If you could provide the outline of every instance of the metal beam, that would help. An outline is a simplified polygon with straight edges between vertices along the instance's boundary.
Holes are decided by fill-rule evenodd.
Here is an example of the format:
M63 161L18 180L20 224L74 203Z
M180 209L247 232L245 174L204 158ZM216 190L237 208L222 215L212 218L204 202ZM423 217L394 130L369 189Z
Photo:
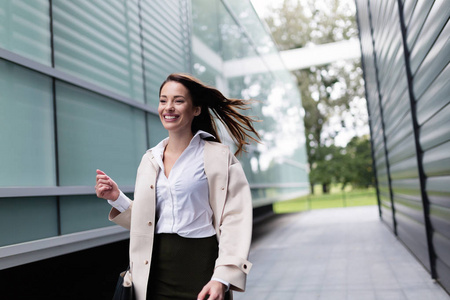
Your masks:
M351 40L348 40L314 46L288 50L279 52L280 54L285 66L290 70L295 70L308 68L314 66L328 64L339 60L343 60L359 58L361 57L360 43L356 38Z

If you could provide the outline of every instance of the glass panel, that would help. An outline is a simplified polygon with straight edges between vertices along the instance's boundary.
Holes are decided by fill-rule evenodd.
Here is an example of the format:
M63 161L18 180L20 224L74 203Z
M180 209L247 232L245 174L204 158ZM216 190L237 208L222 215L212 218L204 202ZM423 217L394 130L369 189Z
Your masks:
M0 6L0 47L28 58L49 66L51 65L50 21L49 12L49 0L43 0L23 1L3 0Z
M2 246L35 240L54 236L58 235L57 212L56 197L45 197L33 198L0 198L0 247Z
M55 155L53 118L52 83L51 79L45 76L0 59L0 164L1 168L0 175L0 186L49 186L56 185L55 164Z
M253 124L261 137L261 144L247 146L248 152L239 157L250 184L263 184L268 187L252 189L255 205L260 205L286 198L286 196L304 194L309 189L305 148L305 135L303 126L301 101L296 82L289 71L285 70L273 42L255 12L249 1L230 0L226 1L227 7L220 1L193 0L193 71L195 76L219 89L229 97L258 100L244 114L255 116L263 122ZM294 188L275 188L270 186L276 184L291 184L303 184ZM229 8L238 20L238 25L230 13ZM251 43L243 32L247 33L252 39ZM225 143L230 144L225 137Z
M148 114L148 130L149 134L150 148L156 146L159 142L167 137L168 137L168 133L161 123L159 116L152 114Z
M137 1L75 1L53 0L55 63L56 68L63 70L93 83L140 102L144 102L141 52L139 22Z
M57 110L60 181L60 185L95 185L95 172L97 168L103 170L109 175L120 185L134 185L137 168L142 156L146 150L146 143L145 116L144 112L124 104L61 82L56 83Z
M192 7L193 29L194 39L193 43L201 43L212 51L216 53L220 53L220 43L219 26L218 9L219 1L201 0L193 0L192 3Z
M67 234L82 231L105 227L114 225L116 225L108 220L108 215L111 207L106 200L100 199L95 196L69 196L60 198L61 231L61 234Z
M220 35L222 39L222 55L224 60L226 61L231 59L242 58L246 56L245 50L249 49L248 47L243 45L242 43L248 44L248 41L243 38L241 28L236 24L234 20L222 3L220 3L219 10L219 17L220 23L219 25Z
M188 38L189 30L186 16L182 14L183 4L187 1L142 1L141 5L144 54L147 102L154 107L158 107L159 97L159 88L161 84L170 73L189 72L189 42Z
M277 51L275 44L263 25L252 5L251 1L233 0L227 0L227 3L230 7L239 21L240 25L244 27L246 31L252 39L256 46L259 54L276 53Z
M207 84L214 86L217 86L216 82L223 71L223 63L220 46L221 40L219 32L219 24L218 1L200 0L196 0L192 2L193 10L192 14L193 22L192 52L193 54L193 75L195 76Z

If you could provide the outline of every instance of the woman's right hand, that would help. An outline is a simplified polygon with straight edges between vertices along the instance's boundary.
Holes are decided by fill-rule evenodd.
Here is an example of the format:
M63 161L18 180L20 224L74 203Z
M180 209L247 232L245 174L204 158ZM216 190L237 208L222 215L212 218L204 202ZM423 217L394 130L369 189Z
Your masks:
M120 194L120 191L117 184L107 175L102 171L97 169L96 172L97 172L95 190L96 188L96 193L97 197L109 200L116 201Z

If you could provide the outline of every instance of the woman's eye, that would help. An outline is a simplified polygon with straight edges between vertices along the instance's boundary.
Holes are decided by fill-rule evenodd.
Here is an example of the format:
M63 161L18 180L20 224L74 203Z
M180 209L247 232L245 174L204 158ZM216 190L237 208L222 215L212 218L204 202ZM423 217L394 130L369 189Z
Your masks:
M161 102L159 103L165 103L167 101L163 99L158 100Z

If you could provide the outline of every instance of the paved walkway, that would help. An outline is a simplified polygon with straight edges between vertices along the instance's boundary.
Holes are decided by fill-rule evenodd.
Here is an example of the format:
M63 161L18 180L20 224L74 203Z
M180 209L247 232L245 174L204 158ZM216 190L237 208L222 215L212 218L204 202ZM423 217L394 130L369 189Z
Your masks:
M339 300L448 300L450 297L439 284L435 283L425 269L397 239L379 219L377 208L373 206L317 210L300 213L275 216L255 226L254 233L255 237L250 254L250 260L254 265L248 277L246 293L234 293L236 300L285 300L289 299L308 300L314 299Z

